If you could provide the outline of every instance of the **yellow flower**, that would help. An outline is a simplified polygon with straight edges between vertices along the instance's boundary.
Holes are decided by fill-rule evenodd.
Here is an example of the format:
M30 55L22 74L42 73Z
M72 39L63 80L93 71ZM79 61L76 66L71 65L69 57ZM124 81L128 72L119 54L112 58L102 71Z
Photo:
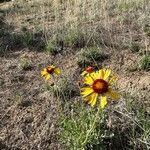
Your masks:
M116 92L112 90L112 85L116 78L115 76L111 76L111 70L107 69L102 69L98 71L96 71L86 75L84 78L84 84L88 86L81 88L81 94L85 100L89 104L92 106L94 106L96 103L98 98L100 101L100 108L104 109L103 108L107 105L107 96L109 96L113 98L114 99L119 99L119 94Z
M60 69L52 65L50 66L48 66L41 71L41 75L45 80L49 80L51 77L51 75L56 74L54 75L59 75L60 73Z
M89 66L85 69L86 70L82 72L81 75L82 76L84 76L88 74L93 72L94 70L95 69L91 66Z

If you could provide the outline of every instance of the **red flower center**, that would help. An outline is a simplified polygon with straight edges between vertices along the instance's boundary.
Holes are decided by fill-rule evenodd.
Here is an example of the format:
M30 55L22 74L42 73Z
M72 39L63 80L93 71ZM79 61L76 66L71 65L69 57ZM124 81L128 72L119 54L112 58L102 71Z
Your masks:
M105 80L101 79L96 79L98 80L95 80L92 86L92 87L94 91L95 92L99 94L102 94L107 92L108 90L108 84Z
M50 67L47 67L47 71L50 75L51 74L54 72L54 68Z
M89 66L86 68L86 72L91 73L92 73L94 69L92 68L94 67Z

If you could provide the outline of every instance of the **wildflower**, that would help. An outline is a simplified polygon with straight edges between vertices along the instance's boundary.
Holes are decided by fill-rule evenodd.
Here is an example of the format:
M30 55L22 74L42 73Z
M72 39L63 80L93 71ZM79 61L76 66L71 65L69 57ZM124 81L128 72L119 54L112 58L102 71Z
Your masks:
M82 72L81 75L84 76L88 74L93 72L94 70L95 69L91 66L89 66L85 69L86 70Z
M114 99L119 99L119 94L116 92L112 90L112 85L116 78L115 76L110 76L111 74L111 70L107 69L101 69L101 70L87 74L84 78L84 84L88 86L81 88L81 94L85 100L86 101L92 106L93 106L97 103L96 102L98 98L100 101L100 108L104 108L107 104L107 96L109 96L113 98Z
M51 77L51 75L56 74L54 75L59 75L60 73L60 69L52 65L50 66L48 66L41 71L41 75L45 80L49 80Z

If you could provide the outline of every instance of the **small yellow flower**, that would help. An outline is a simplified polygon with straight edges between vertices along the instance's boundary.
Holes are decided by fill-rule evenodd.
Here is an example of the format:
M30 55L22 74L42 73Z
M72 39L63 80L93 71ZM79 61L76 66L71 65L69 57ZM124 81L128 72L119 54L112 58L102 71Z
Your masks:
M89 104L92 106L95 106L98 98L100 101L100 108L104 109L103 108L107 105L107 96L109 96L113 98L114 99L119 99L119 94L116 92L112 90L112 85L116 78L115 76L111 76L110 78L111 72L111 70L107 69L101 69L101 70L93 72L84 76L84 84L88 86L81 88L81 94L85 100Z
M56 74L54 75L59 75L60 73L60 69L52 65L50 66L48 66L41 71L41 75L45 80L49 80L51 77L51 75Z
M88 74L93 72L94 70L95 69L91 66L88 66L81 74L81 76L84 76Z

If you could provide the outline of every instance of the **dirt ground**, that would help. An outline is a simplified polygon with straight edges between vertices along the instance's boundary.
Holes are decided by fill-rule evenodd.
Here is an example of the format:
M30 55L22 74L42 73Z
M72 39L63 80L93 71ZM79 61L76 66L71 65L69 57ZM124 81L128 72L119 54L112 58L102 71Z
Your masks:
M32 51L27 48L19 49L13 48L0 57L0 149L3 150L37 150L35 149L44 150L50 149L57 150L62 150L60 143L58 141L58 135L60 131L57 125L57 121L59 117L60 112L56 98L45 88L45 82L41 76L40 72L42 68L49 64L54 64L62 69L62 73L73 78L74 82L78 82L78 77L80 69L77 65L77 62L76 62L78 50L71 49L70 52L67 52L53 56L45 52ZM102 65L107 68L111 68L114 72L118 74L119 78L117 85L120 90L120 93L127 92L134 96L138 96L140 99L146 103L148 102L150 95L150 72L144 71L137 68L138 64L138 60L142 58L140 55L129 50L119 51L118 50L114 51L107 49L105 51L110 55L109 59L105 60Z
M40 70L46 65L52 62L58 65L64 72L68 74L70 73L75 74L78 69L75 62L76 55L72 55L64 56L62 55L56 56L55 60L50 55L43 53L27 51L26 49L9 54L5 57L1 57L0 62L0 66L1 74L0 78L1 82L0 93L1 105L1 128L0 133L1 137L1 145L0 145L2 149L57 149L55 150L61 149L59 143L57 139L57 134L59 133L59 129L57 126L57 120L59 116L59 112L56 99L52 96L50 92L44 88L44 81L40 75ZM104 61L104 65L111 68L118 73L119 77L118 84L122 92L125 91L130 93L134 95L138 93L142 100L148 100L149 96L150 86L150 76L149 72L138 71L130 72L125 71L126 63L131 58L124 58L124 65L120 66L120 62L116 61L120 57L116 58L112 56L113 57L105 62ZM21 68L21 57L28 59L30 63L26 69Z

